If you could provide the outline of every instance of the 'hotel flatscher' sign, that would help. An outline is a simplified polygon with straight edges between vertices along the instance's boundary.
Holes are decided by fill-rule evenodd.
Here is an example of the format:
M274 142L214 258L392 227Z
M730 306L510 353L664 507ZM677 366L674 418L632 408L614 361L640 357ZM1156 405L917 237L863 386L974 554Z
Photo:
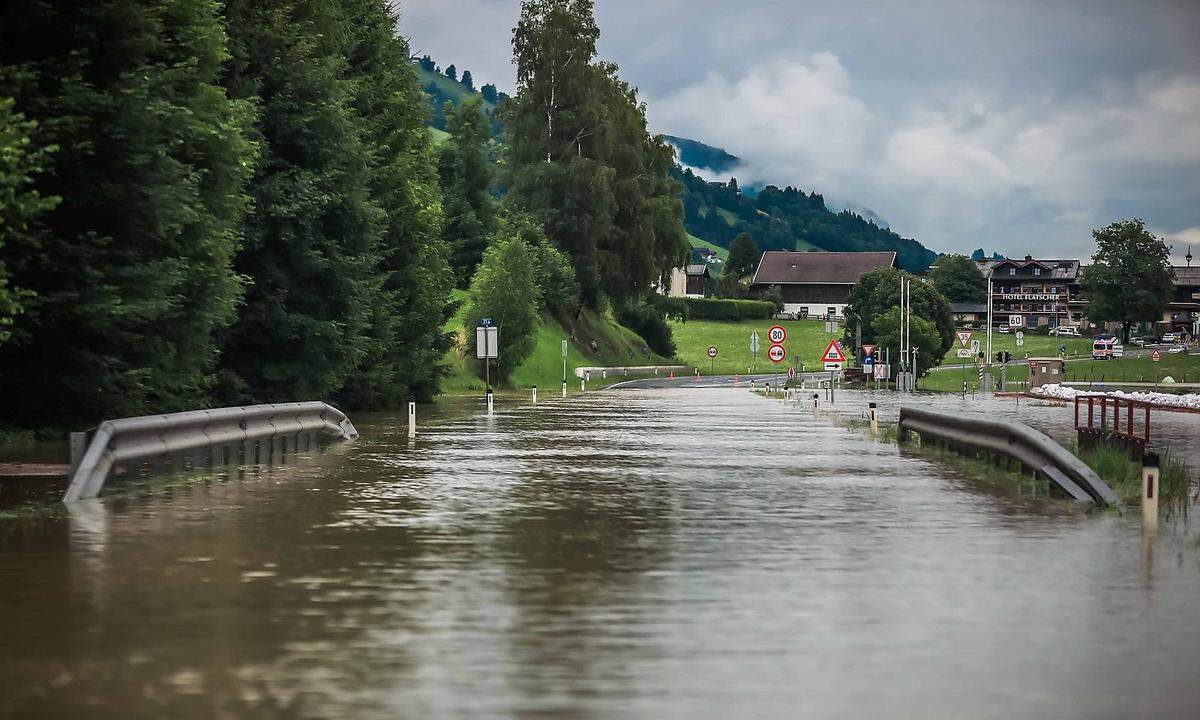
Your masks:
M1050 300L1052 301L1065 300L1066 296L1063 294L1043 294L1021 293L1015 293L1013 294L1001 294L997 296L1000 300Z

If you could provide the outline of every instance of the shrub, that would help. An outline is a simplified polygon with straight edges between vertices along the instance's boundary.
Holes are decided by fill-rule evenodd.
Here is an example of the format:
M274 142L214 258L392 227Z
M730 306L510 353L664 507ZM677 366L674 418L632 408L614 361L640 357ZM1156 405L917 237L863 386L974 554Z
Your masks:
M652 351L664 357L674 357L676 350L671 329L667 323L662 312L654 304L632 303L621 308L617 315L618 322L638 334L647 344Z
M660 295L653 295L648 299L648 303L662 315L668 319L674 320L680 322L686 322L689 318L689 307L682 297L671 297Z
M688 318L695 319L732 321L755 319L770 319L775 311L775 304L770 301L698 298L683 298L688 310Z

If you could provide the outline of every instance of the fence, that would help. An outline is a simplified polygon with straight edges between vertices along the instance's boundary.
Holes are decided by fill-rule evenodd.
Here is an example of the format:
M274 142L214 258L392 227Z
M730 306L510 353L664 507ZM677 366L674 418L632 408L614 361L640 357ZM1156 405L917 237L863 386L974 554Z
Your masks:
M73 457L70 483L63 500L67 503L98 496L111 474L122 468L126 473L144 470L147 463L157 470L169 462L176 469L204 464L219 465L243 462L250 464L300 449L313 449L317 435L326 435L336 440L350 440L358 438L357 430L343 412L323 402L304 402L215 409L105 421L88 434L88 442L80 457ZM73 439L72 447L84 446Z
M1028 470L1042 475L1057 485L1074 499L1081 502L1093 502L1103 505L1120 505L1119 498L1095 472L1072 453L1044 434L1017 421L955 415L902 406L900 413L898 436L901 441L906 440L911 432L919 433L924 443L935 444L940 443L956 450L981 453L1017 461Z
M1074 400L1075 425L1079 446L1088 448L1108 444L1125 450L1136 460L1142 460L1151 437L1151 403L1102 395L1077 395ZM1135 420L1136 410L1141 410L1143 417ZM1081 410L1086 410L1086 423L1081 417ZM1121 415L1121 407L1125 407L1125 417ZM1097 407L1099 411L1098 424L1096 412ZM1111 429L1110 424L1110 407L1111 411Z

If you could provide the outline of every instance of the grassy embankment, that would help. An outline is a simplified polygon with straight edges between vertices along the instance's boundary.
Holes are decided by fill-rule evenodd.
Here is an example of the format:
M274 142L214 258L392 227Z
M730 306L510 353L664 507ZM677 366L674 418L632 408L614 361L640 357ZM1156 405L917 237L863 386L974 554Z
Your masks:
M671 323L677 350L677 358L684 364L697 366L703 374L746 374L751 366L750 331L757 330L761 339L756 372L769 373L777 368L783 371L800 361L806 370L821 369L820 358L830 338L821 320L777 321L788 330L788 338L784 344L789 356L777 367L765 357L770 344L766 331L777 322L771 320L727 321L690 320L684 323ZM711 346L717 346L719 355L711 364L706 351Z
M609 316L586 309L581 318L573 323L575 341L568 344L568 392L577 392L579 388L573 369L582 366L666 365L674 363L653 353L639 336L618 324ZM498 392L526 390L533 386L549 390L558 390L562 381L561 341L570 338L570 333L551 315L543 315L535 332L535 346L531 355L516 369L506 383L494 385ZM464 303L446 324L446 330L455 335L456 345L447 352L444 361L451 371L441 384L444 395L479 394L486 389L480 362L474 358L474 337L468 338L462 326L466 311ZM457 301L465 298L465 291L455 290L452 297ZM594 339L597 348L594 353L590 346ZM595 387L600 387L594 378Z

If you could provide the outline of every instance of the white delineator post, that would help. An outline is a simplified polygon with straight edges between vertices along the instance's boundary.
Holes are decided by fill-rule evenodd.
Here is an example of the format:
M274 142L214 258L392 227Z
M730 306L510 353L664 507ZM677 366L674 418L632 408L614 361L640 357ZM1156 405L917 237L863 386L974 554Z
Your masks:
M408 406L408 437L415 437L416 433L416 400L410 399Z
M535 385L533 386L532 387L532 403L536 405L537 401L537 386Z
M1143 460L1141 501L1143 530L1150 532L1156 532L1158 524L1158 508L1160 491L1160 463L1158 455L1154 453L1147 453Z
M869 402L869 414L871 429L871 433L873 436L878 434L877 405L875 402Z
M566 381L563 381L562 386L562 398L566 399L567 395L567 385Z
M486 397L487 403L487 414L490 418L493 414L494 406L494 397L492 389L489 387L487 391Z

